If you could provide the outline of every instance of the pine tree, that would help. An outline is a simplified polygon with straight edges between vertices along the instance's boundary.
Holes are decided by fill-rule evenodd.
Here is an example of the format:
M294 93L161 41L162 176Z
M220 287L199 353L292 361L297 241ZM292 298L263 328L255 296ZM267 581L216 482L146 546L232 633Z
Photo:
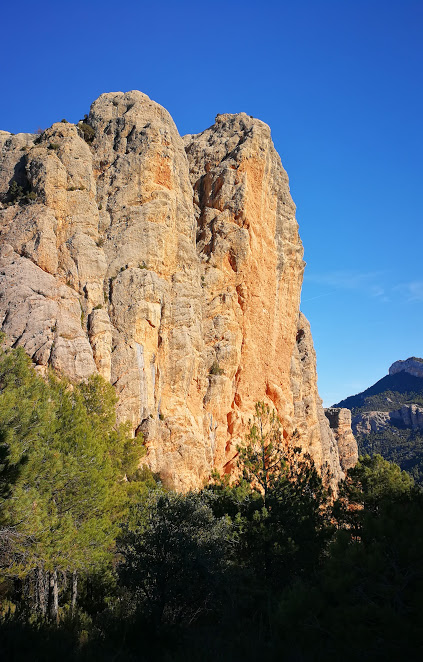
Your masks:
M127 427L115 427L115 398L113 387L96 375L83 384L74 385L50 375L47 381L37 376L22 349L0 351L0 571L2 576L32 582L35 606L44 615L49 612L52 619L58 618L58 583L64 578L72 582L72 604L76 602L77 578L79 573L86 573L109 561L117 529L117 521L125 507L127 483L124 479L126 470L134 465L139 445L129 437Z
M260 581L287 582L292 578L293 573L302 574L311 570L317 563L329 534L328 517L328 494L310 456L302 452L297 443L297 433L285 438L281 424L276 412L263 402L258 402L244 445L238 447L238 465L242 472L242 481L234 488L239 490L243 482L251 485L253 492L240 503L238 519L240 535L239 544L239 553L247 567L252 567Z
M280 421L275 411L262 401L255 404L255 415L250 423L250 427L244 445L237 446L238 454L238 467L242 470L244 479L249 482L252 486L262 492L265 507L269 493L277 488L286 472L287 467L286 456L286 447L283 437Z

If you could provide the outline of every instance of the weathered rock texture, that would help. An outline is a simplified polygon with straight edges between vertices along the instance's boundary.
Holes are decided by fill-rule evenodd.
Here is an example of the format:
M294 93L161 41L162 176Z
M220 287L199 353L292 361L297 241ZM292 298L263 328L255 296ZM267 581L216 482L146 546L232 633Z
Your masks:
M365 435L371 432L378 432L388 429L393 425L397 427L423 431L423 407L415 404L403 405L400 409L393 411L370 411L361 413L354 416L352 420L352 426L355 434L360 434Z
M423 377L423 359L415 357L411 357L405 360L399 360L393 363L389 369L389 375L393 375L401 372L405 372L412 375L416 377Z
M90 145L82 138L82 128L68 123L55 124L40 136L0 133L0 190L4 203L0 211L0 319L12 345L21 344L41 369L49 365L72 378L83 379L96 370L113 383L119 396L119 418L131 420L135 433L144 432L150 465L169 484L180 490L201 485L214 468L229 472L258 399L271 403L279 412L287 444L296 429L302 447L311 453L318 467L333 484L342 476L337 445L318 397L314 350L307 320L298 313L304 261L288 179L265 124L244 114L217 116L215 124L199 135L180 137L168 112L140 92L102 94L93 104L86 123L95 131ZM37 196L32 204L13 203L9 187L13 181Z
M355 466L358 460L358 452L357 443L352 430L351 411L345 408L326 408L325 414L335 435L338 447L341 466L344 472Z

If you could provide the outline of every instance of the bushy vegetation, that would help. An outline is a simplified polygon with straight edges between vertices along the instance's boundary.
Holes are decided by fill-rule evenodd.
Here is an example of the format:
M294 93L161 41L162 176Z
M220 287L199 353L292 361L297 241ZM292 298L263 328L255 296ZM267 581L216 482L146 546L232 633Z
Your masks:
M92 143L95 137L95 131L93 127L85 121L80 121L77 126L78 132L81 137L89 144L93 144Z
M220 367L218 362L216 359L212 364L210 368L209 373L211 375L222 375L224 374L224 370Z
M365 435L357 434L357 439L359 450L362 454L379 454L389 461L394 462L411 474L417 483L423 484L423 434L418 430L413 430L409 428L402 428L392 425L384 430L377 432L371 432Z
M25 187L20 185L17 181L13 180L10 184L7 192L5 195L5 200L6 204L10 205L19 204L29 204L34 202L37 200L37 196L35 192L30 190L29 185Z
M124 426L116 427L114 390L98 376L81 385L38 377L21 350L3 350L0 354L0 582L1 609L0 640L5 660L122 660L210 661L221 660L366 660L416 658L422 645L421 622L423 603L423 496L409 475L380 457L363 457L349 473L336 501L324 486L310 458L295 447L295 437L285 441L276 413L259 402L244 445L238 448L238 480L217 476L203 490L182 495L165 489L147 470L137 468L141 449Z

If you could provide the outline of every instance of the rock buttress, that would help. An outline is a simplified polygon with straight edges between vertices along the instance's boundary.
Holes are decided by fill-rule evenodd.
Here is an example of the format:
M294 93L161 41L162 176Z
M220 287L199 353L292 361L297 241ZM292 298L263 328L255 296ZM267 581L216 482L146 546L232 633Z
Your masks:
M344 408L326 408L325 413L338 445L341 467L345 471L355 466L358 460L358 446L351 427L351 410Z
M311 368L308 373L299 368L299 393L294 393L291 375L297 354L299 304L304 266L302 246L295 217L295 206L290 195L288 179L271 139L269 126L243 113L235 115L218 115L214 125L199 135L185 137L197 220L197 249L201 264L203 292L204 361L209 373L209 383L204 400L204 433L212 437L215 449L215 465L221 470L231 472L236 454L236 446L244 441L255 402L264 400L277 409L288 444L296 431L296 440L311 454L319 469L326 472L331 483L340 477L338 450L318 397L315 358L307 323L303 318L309 340ZM301 398L311 404L298 405Z
M316 357L309 324L303 313L299 313L297 324L296 340L291 361L291 386L294 405L293 423L296 425L303 450L311 455L318 469L332 487L336 490L336 484L344 476L340 464L340 449L335 435L326 417L318 391L317 385Z

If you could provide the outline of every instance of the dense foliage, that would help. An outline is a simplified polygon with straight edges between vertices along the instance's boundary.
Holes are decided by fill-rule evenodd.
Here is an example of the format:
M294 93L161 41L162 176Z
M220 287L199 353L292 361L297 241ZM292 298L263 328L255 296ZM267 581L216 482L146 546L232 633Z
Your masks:
M309 457L296 449L295 436L285 440L275 412L259 402L244 445L238 448L238 480L217 476L202 491L181 495L165 489L145 470L137 470L140 448L123 427L116 427L113 389L98 377L79 385L38 377L20 349L0 353L0 548L1 596L0 651L5 659L22 660L126 660L207 661L224 660L371 660L417 658L423 639L420 626L423 609L423 497L410 476L379 456L363 456L342 484L336 501L324 486Z
M51 375L45 381L36 374L23 349L0 351L0 576L6 583L11 582L19 599L25 593L25 606L44 616L48 613L54 619L58 619L59 591L65 592L67 584L72 584L72 601L75 605L78 573L85 575L110 563L119 519L124 512L129 489L123 478L140 455L125 426L115 427L115 395L112 387L95 375L86 384L72 385Z
M389 461L397 463L400 467L410 473L418 484L423 485L423 434L418 430L413 430L409 428L401 428L393 425L382 431L376 432L371 432L365 435L360 434L356 435L360 453L372 455L379 454Z

